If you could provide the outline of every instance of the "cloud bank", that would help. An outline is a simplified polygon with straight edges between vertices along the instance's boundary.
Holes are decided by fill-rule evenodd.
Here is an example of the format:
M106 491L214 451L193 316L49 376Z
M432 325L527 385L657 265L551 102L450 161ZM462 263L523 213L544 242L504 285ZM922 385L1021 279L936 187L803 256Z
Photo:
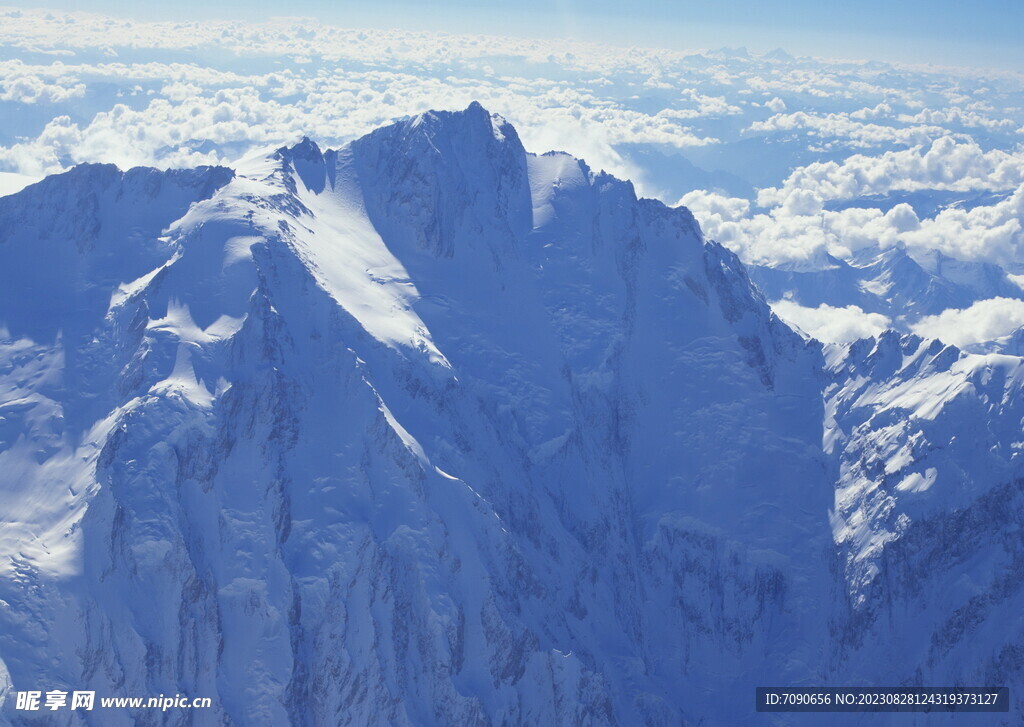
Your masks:
M850 305L843 307L835 307L825 304L815 307L804 307L790 300L782 299L771 304L772 308L779 317L788 324L801 330L820 341L834 343L846 343L876 335L890 326L890 320L882 314L866 312L856 305Z
M633 180L641 194L691 207L707 236L731 247L748 263L802 270L822 269L866 251L902 246L912 253L938 251L957 259L993 262L1024 273L1024 76L1009 72L938 68L705 49L672 50L619 47L574 41L341 28L292 17L265 22L144 22L85 13L0 9L0 111L11 123L0 126L0 191L85 161L172 167L232 162L253 149L293 142L304 134L335 147L395 118L435 108L462 108L475 100L512 121L530 151L567 150L597 168ZM774 304L782 317L822 340L847 340L876 332L892 321L850 305L805 308L785 299ZM921 329L961 341L970 328L990 334L1016 322L1016 304L997 301L917 322Z
M947 310L938 315L925 317L912 326L912 331L927 338L937 338L960 347L968 346L997 339L1007 335L1024 325L1024 301L1002 298L995 298L978 302L968 308Z

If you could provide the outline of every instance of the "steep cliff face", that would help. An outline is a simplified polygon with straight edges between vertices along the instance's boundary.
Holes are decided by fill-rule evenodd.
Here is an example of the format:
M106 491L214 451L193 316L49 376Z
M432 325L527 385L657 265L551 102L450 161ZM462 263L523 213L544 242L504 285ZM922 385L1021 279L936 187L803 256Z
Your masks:
M632 187L564 154L528 155L511 126L475 105L460 113L433 112L386 127L339 150L323 152L311 141L246 159L233 170L170 172L82 167L0 200L0 269L0 363L0 474L3 498L0 657L13 688L95 689L99 695L183 694L213 697L213 710L59 713L67 724L438 724L764 724L751 710L756 685L839 682L869 654L886 659L891 645L872 645L868 613L885 583L841 527L871 496L848 497L859 451L876 444L879 422L821 444L826 417L860 426L863 416L836 391L857 378L774 318L733 254L704 240L690 213L636 197ZM894 595L909 613L928 591ZM24 721L8 698L3 718ZM925 523L918 538L940 548Z

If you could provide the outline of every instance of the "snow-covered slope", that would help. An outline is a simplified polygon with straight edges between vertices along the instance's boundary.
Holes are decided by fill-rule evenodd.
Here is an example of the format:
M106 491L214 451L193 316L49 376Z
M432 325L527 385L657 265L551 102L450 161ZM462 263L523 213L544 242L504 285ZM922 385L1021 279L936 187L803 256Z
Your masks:
M0 647L5 682L15 689L95 689L99 695L183 694L213 697L212 711L105 712L102 724L374 725L527 724L815 724L752 713L755 685L871 682L870 659L889 664L879 683L971 676L997 655L976 644L931 671L874 633L878 599L892 598L909 615L945 585L926 578L917 591L880 580L899 525L871 499L877 471L858 472L859 452L889 447L885 426L915 426L920 414L895 393L887 415L872 419L873 380L890 393L899 375L853 350L823 354L774 317L735 256L704 238L688 211L637 198L632 187L564 154L529 155L511 126L475 104L460 113L432 112L385 127L341 149L323 152L310 140L241 161L234 171L161 172L84 166L0 199L0 494L3 498ZM1010 403L990 435L1006 450L964 476L962 488L920 507L912 492L946 492L959 461L956 449L896 500L918 527L917 548L946 546L930 528L958 522L986 492L1015 487ZM1014 391L1016 375L1003 363L979 404L961 407L971 427L985 425L997 390ZM1010 516L960 547L982 559L1018 530ZM957 385L943 386L928 363L906 376L958 406ZM949 377L977 377L979 364L964 365ZM935 619L952 614L953 601L934 604ZM2 718L23 720L8 698ZM868 517L871 536L861 538L857 518ZM1020 648L1019 629L998 644ZM1010 651L1003 674L1020 676Z
M825 450L837 456L839 472L832 526L846 579L851 610L844 625L840 651L853 673L866 680L931 684L1020 684L1024 659L1024 481L1022 475L1024 404L1024 360L1016 356L966 354L944 343L888 332L879 337L825 350L833 380L827 388ZM1014 710L1006 725L1020 718L1020 696Z

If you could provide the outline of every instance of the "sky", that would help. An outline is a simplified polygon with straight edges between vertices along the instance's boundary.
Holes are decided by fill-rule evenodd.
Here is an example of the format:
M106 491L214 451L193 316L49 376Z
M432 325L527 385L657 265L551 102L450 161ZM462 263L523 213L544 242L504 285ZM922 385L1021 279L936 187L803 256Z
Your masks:
M983 66L1024 69L1024 45L1018 41L1024 22L1024 4L1010 0L978 0L970 3L957 0L861 0L852 3L833 0L790 0L786 2L693 0L518 0L514 3L455 0L427 3L410 0L383 0L375 2L339 2L331 0L292 0L287 3L264 0L178 0L174 3L133 0L46 0L30 3L11 2L12 6L92 11L139 19L213 18L258 21L281 15L306 16L350 26L574 38L584 40L678 48L699 48L742 45L760 53L781 46L794 53L846 57L866 57L903 62Z

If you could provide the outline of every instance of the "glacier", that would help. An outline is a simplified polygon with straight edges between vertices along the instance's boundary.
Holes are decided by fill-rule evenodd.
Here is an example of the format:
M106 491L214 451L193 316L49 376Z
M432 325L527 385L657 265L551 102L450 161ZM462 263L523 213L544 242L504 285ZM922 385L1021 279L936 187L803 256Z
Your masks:
M1017 686L1024 672L1024 493L1020 472L1023 368L1019 356L974 353L893 331L851 344L822 346L779 321L735 254L705 238L690 212L637 196L632 186L564 153L528 154L512 126L475 103L461 112L430 112L383 127L336 150L323 150L312 140L249 155L232 166L165 171L84 164L0 198L0 682L3 724L38 724L45 716L15 710L15 690L90 689L102 696L180 694L212 698L212 710L63 711L45 715L47 725L813 725L821 715L754 713L754 687L800 685ZM948 724L954 716L858 714L858 725ZM1011 714L955 715L956 724L1016 725L1024 697L1011 688Z

